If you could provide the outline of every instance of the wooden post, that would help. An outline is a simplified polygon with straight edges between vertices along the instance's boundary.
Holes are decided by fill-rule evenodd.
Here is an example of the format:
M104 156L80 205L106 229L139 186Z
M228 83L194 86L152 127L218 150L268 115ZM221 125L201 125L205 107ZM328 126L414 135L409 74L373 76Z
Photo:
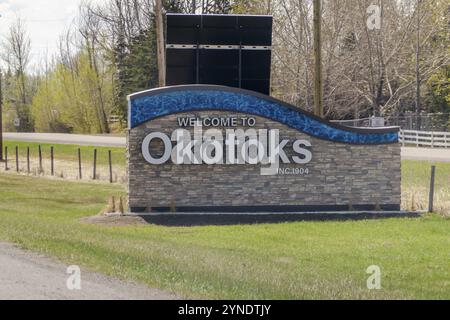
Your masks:
M27 172L29 175L31 170L30 169L30 147L27 147Z
M4 154L5 162L5 171L6 171L10 170L8 168L8 148L9 147L5 146L5 156Z
M111 150L108 151L109 165L109 177L110 183L113 183L113 179L112 164L112 155Z
M322 66L321 43L321 0L314 0L314 7L313 11L314 19L313 17L314 31L314 64L315 68L314 79L314 112L316 116L323 118L324 112L323 112L322 89Z
M81 150L82 149L78 148L78 163L79 169L78 167L79 171L78 169L79 173L79 179L82 180L82 171L81 156Z
M51 150L51 175L54 176L54 148L52 145L50 152Z
M39 173L40 175L43 171L42 158L42 152L41 145L39 145L38 148L39 165Z
M19 150L18 146L15 147L16 163L16 171L19 172Z
M430 212L430 213L434 211L434 198L435 182L435 178L436 166L432 166L431 169L430 189L429 196L429 207L428 212Z
M93 180L96 180L97 174L96 175L97 171L96 169L97 163L97 149L94 149L94 153L93 168Z
M166 83L166 62L165 51L164 28L164 16L163 9L162 0L156 0L155 3L156 28L157 52L158 77L159 87L164 87Z

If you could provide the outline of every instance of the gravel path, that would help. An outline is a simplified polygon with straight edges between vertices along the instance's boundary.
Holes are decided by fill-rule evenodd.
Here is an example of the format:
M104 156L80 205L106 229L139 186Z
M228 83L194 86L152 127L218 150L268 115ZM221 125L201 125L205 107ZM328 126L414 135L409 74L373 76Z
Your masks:
M0 300L16 299L35 300L74 300L72 299L83 300L89 299L96 300L127 300L131 299L160 300L176 299L176 296L160 290L148 288L148 287L118 280L95 273L81 271L81 290L69 290L67 287L67 281L70 276L67 272L67 266L46 257L30 252L19 249L13 245L5 243L0 243Z

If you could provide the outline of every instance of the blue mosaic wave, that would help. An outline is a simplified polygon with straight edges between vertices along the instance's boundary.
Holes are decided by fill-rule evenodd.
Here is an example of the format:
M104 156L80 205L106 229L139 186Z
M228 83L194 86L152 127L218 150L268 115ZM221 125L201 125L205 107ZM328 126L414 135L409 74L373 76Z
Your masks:
M185 86L177 90L160 89L148 91L148 93L138 94L130 96L129 125L131 129L154 119L172 114L195 111L227 111L245 113L263 117L279 122L307 134L318 138L336 142L367 145L398 143L398 130L375 130L371 129L361 130L356 130L334 125L326 121L321 120L301 111L270 98L266 99L258 95L253 95L249 92L236 90L232 91L217 89L191 89Z

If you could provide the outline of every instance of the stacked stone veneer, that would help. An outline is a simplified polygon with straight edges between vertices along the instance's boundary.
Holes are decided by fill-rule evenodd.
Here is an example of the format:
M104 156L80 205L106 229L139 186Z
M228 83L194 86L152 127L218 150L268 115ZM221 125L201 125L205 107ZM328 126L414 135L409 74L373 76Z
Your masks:
M321 206L334 207L338 210L363 208L368 209L400 208L401 196L401 160L399 144L366 145L356 145L333 142L312 137L280 123L263 118L245 114L201 111L170 115L150 121L130 130L128 140L128 177L129 206L134 211L152 211L156 208L169 208L173 210L184 207L257 207L288 206L316 207ZM255 117L258 123L252 129L280 129L280 139L298 140L305 139L311 141L313 158L309 164L305 165L292 164L288 165L281 164L280 168L309 168L309 175L287 175L261 176L261 165L174 165L171 161L162 165L151 165L144 160L141 150L144 137L152 132L163 132L170 136L174 130L179 128L177 118L190 116L201 117ZM156 143L150 147L157 153L163 143ZM237 127L245 130L249 127Z

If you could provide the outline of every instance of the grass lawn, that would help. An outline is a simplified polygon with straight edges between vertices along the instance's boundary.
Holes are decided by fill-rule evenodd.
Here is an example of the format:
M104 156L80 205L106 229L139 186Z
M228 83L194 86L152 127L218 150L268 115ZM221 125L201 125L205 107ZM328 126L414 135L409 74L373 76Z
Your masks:
M120 278L136 280L151 286L166 289L188 298L257 299L342 299L429 298L450 299L450 220L437 215L431 215L418 219L399 219L345 222L308 222L239 226L219 226L184 228L173 228L150 225L118 227L93 225L81 222L81 218L97 214L106 204L108 196L124 194L123 188L119 185L93 184L50 180L0 173L0 241L14 242L26 248L54 256L69 264L74 264ZM382 268L382 291L369 291L366 286L366 268L376 264Z
M448 187L450 184L450 163L437 163L422 161L417 161L403 160L402 163L402 178L405 186L411 186L424 187L429 188L431 167L432 165L436 165L436 185L439 187Z

